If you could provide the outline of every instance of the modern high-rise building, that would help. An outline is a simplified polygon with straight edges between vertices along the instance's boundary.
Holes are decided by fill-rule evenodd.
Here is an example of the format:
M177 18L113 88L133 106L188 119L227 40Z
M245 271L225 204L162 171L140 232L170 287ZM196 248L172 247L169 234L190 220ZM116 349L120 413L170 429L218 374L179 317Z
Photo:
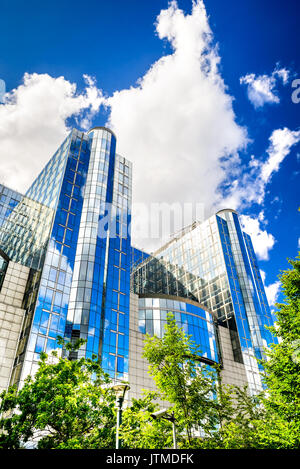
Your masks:
M116 137L108 128L96 127L87 132L73 130L59 148L24 195L0 185L0 348L6 358L4 371L0 375L0 387L5 388L10 384L21 385L28 374L35 375L40 353L58 350L64 355L66 350L58 344L58 335L73 342L79 338L85 339L85 344L70 358L91 357L95 355L101 359L103 369L115 380L129 380L131 388L130 395L137 398L143 388L154 389L154 383L147 373L147 364L142 356L143 343L146 333L162 337L168 311L172 312L177 322L202 349L198 359L208 365L221 364L224 381L230 384L248 384L253 392L261 388L260 370L257 360L263 356L263 351L274 339L265 327L273 324L251 239L242 231L237 214L231 210L224 210L202 223L194 222L152 255L131 246L130 232L131 210L132 164L116 152Z
M72 131L33 183L24 196L1 188L3 198L5 202L0 230L0 245L7 258L30 269L23 305L25 315L17 347L10 383L21 383L28 374L35 374L40 352L58 349L57 336L61 336L69 340L75 340L80 337L87 341L80 351L75 353L73 358L96 355L102 358L103 368L114 378L126 378L128 374L130 264L130 236L127 229L130 222L131 192L131 163L116 153L116 139L113 133L105 128L93 128L88 132Z
M275 340L267 328L273 325L273 318L271 314L250 236L242 231L237 213L232 210L222 210L202 223L194 223L134 268L132 274L132 290L140 296L147 294L164 294L188 298L199 303L210 311L214 318L218 330L225 327L229 333L234 361L244 366L249 386L254 393L262 387L260 372L261 368L259 361L264 355L264 348L269 346ZM140 330L144 327L141 319Z

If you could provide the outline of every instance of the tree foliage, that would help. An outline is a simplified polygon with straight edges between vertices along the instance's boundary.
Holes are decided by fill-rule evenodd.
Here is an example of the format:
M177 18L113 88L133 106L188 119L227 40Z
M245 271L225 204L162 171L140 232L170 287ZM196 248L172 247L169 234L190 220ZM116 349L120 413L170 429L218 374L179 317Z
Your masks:
M121 429L122 448L149 449L155 449L172 448L173 443L172 438L172 427L171 423L163 419L158 419L154 420L150 415L159 409L159 404L156 402L160 394L153 392L145 391L143 396L139 399L132 399L132 403L130 407L126 408L123 413L123 419Z
M275 304L278 310L276 313L277 318L276 327L270 329L279 339L279 343L272 345L270 349L266 350L267 360L263 363L264 371L264 379L267 389L267 395L264 404L269 411L275 416L279 424L279 430L284 433L286 440L290 440L290 447L300 447L300 259L299 255L295 260L288 260L292 268L282 272L280 278L282 286L282 290L285 296L285 303L281 304Z
M149 361L149 373L153 377L162 400L167 401L171 404L176 418L179 436L179 445L192 446L196 443L194 436L197 431L208 433L214 431L218 421L218 402L213 398L216 393L217 372L199 361L201 354L194 342L178 327L171 312L167 317L167 323L165 327L165 332L162 338L147 336L144 349L144 357Z
M55 448L59 449L90 448L114 448L115 428L115 397L108 385L110 381L109 377L103 372L98 361L83 358L78 360L72 361L65 358L57 358L55 363L49 363L47 354L41 354L39 368L34 378L28 377L23 386L19 391L12 387L2 393L0 409L1 414L0 425L1 432L0 439L0 448L17 449L27 444L25 443L36 441L38 449ZM76 347L81 345L80 340Z
M292 267L281 274L282 287L286 300L284 304L277 304L277 322L272 331L281 340L266 350L267 360L263 362L266 390L255 396L250 395L247 388L223 385L219 370L199 362L200 350L176 323L171 313L168 317L163 338L147 336L145 343L144 354L149 363L149 372L156 384L157 392L147 392L139 399L132 399L132 403L124 411L120 434L124 448L139 448L160 449L172 447L172 424L164 419L153 420L151 414L167 401L170 406L169 412L175 412L178 448L206 448L239 449L249 448L272 449L299 449L300 445L300 257L289 261ZM96 358L73 360L55 356L51 363L47 354L41 354L40 365L34 378L28 377L20 390L12 387L1 394L0 413L0 448L18 449L35 440L38 448L76 449L83 448L114 448L116 419L115 399L109 376L102 371L100 363ZM61 341L62 345L71 350L72 346ZM74 348L79 348L82 343L80 339Z
M236 386L223 386L220 373L217 381L212 372L208 376L203 368L196 370L194 357L197 352L191 341L176 325L175 320L169 317L165 335L162 339L148 336L145 348L145 356L150 364L150 371L163 398L172 404L180 426L186 428L187 441L182 440L182 447L193 445L204 448L228 448L294 449L300 447L300 257L289 261L292 268L283 272L280 277L286 302L282 304L275 304L278 309L276 326L271 328L272 333L279 338L279 342L266 349L267 360L262 362L264 370L262 377L266 387L258 396L251 396L247 388L240 388ZM198 425L202 430L202 437L195 439L191 438L192 432Z
M216 437L210 441L210 445L220 448L250 448L273 449L299 449L300 445L300 327L300 257L289 261L292 268L281 273L280 278L285 299L285 304L276 304L277 310L276 315L277 319L275 327L270 328L272 333L279 338L278 343L271 345L265 352L268 359L261 362L264 369L262 377L265 383L265 389L259 396L250 396L248 392L237 387L232 388L233 400L227 397L231 393L230 388L223 392L227 400L225 408L232 406L231 418L225 418Z

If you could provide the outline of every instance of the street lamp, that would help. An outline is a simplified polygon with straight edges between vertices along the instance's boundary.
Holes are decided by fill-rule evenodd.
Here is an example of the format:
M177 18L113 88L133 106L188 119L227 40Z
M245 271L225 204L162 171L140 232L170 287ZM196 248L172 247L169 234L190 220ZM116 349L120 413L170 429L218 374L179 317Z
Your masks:
M151 414L151 416L153 419L157 419L161 418L169 421L172 423L173 437L173 449L177 449L176 432L176 428L175 424L176 420L174 414L174 410L171 414L167 413L167 409L166 408Z
M116 396L117 410L117 415L116 436L116 449L119 449L121 445L120 443L119 436L119 430L122 420L122 408L126 391L130 389L130 385L123 383L117 383L112 386L112 388L115 392Z

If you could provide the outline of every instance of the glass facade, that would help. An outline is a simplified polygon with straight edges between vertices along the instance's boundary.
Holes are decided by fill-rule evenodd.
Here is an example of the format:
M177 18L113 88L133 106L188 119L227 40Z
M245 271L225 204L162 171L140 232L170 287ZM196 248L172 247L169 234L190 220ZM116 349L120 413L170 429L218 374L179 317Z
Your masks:
M234 360L245 367L250 389L254 392L261 388L260 370L257 359L263 358L264 348L275 340L265 326L274 325L250 236L242 231L237 214L231 210L222 210L202 223L195 222L152 255L131 246L132 164L117 153L115 134L104 127L95 127L87 133L73 129L24 195L0 185L0 288L10 259L31 268L22 307L26 310L12 375L12 383L22 383L26 376L35 374L40 353L56 350L65 355L66 351L56 342L59 335L72 342L81 337L86 343L77 351L72 353L71 358L99 356L104 369L114 379L128 379L130 291L139 295L139 332L163 336L167 312L172 311L177 322L202 349L202 358L208 361L221 363L217 335L218 326L228 328Z
M10 197L11 210L7 212L4 220L0 227L0 245L3 250L14 261L26 266L37 270L41 269L44 263L46 251L49 242L52 225L66 163L68 158L71 135L63 143L45 167L24 196L18 193L8 194Z
M215 315L219 325L229 328L233 353L235 361L244 364L250 389L254 392L261 388L261 381L258 362L263 353L263 347L268 345L274 341L272 335L265 329L265 325L271 325L273 321L268 306L255 255L250 237L242 232L239 223L237 214L231 210L224 210L213 216L204 222L195 224L180 237L172 240L146 259L133 270L132 277L132 290L139 295L153 293L180 296L199 302Z
M167 322L167 315L170 311L173 314L177 324L186 334L191 336L191 340L195 342L199 347L203 361L218 363L219 359L214 321L212 314L195 302L190 301L183 298L171 297L164 294L159 297L143 296L139 297L139 331L144 334L155 335L158 337L162 337L164 333L164 329Z
M132 246L131 249L131 271L134 271L138 264L142 263L143 261L149 257L149 254L145 252L144 251Z
M45 167L24 196L19 195L15 206L10 213L6 213L0 236L0 247L14 260L31 268L24 303L26 313L11 381L20 384L28 374L35 374L39 355L43 351L49 352L60 347L57 342L57 335L74 342L77 338L86 339L86 343L72 358L96 355L101 358L104 369L113 377L127 378L128 366L130 266L130 236L128 232L131 208L131 163L116 153L116 138L110 130L98 127L86 133L74 129Z
M8 188L0 183L0 229L3 230L3 226L6 220L12 212L14 208L18 205L22 198L21 194L13 190ZM0 233L2 234L2 230Z
M252 363L252 371L257 365L257 359L261 359L264 354L264 348L276 340L266 328L273 325L273 319L267 301L256 258L250 236L242 232L237 214L233 211L221 211L218 220L221 227L220 232L225 259L227 271L232 280L230 284L231 293L233 301L238 332L244 357L244 362ZM231 257L231 262L235 267L235 274L231 275L229 261L226 262L226 255ZM252 377L257 382L257 373L254 373ZM224 228L224 220L226 224L226 228Z

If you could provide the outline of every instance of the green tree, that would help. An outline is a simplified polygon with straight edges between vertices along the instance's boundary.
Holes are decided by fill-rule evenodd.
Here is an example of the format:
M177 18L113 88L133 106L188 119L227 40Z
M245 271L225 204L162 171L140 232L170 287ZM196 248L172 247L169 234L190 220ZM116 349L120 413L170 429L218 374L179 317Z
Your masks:
M219 371L199 362L200 350L176 324L173 315L169 313L163 338L147 336L145 343L144 354L149 363L149 371L155 381L158 393L146 392L142 398L132 400L132 405L124 410L121 436L124 448L172 448L172 432L171 423L164 420L153 420L150 415L158 409L157 399L168 401L175 415L179 448L222 448L226 449L247 448L300 448L300 441L300 257L289 261L293 268L281 274L282 287L287 303L276 305L278 309L276 327L270 329L281 340L265 352L269 360L263 362L266 391L257 396L251 396L246 388L223 385ZM49 363L48 356L42 353L39 368L34 378L28 377L20 391L12 388L1 394L0 448L19 448L38 435L38 448L114 448L116 417L114 393L110 387L110 378L102 371L99 361L87 359L72 361L65 358L56 358L56 363ZM195 430L201 430L199 437L195 437ZM83 341L79 341L74 348L79 348ZM71 350L72 346L67 343L66 348Z
M266 350L267 360L263 362L264 372L264 380L267 387L267 394L264 404L266 408L271 413L273 418L277 423L277 427L273 426L272 437L275 442L279 440L281 435L285 442L285 447L300 448L300 255L294 260L288 260L292 268L282 272L280 278L282 285L282 290L285 296L285 303L279 304L275 304L278 310L276 313L277 318L276 327L271 328L272 333L279 338L279 343L271 346L269 350ZM270 436L270 434L265 435L266 441Z
M168 313L164 336L162 338L147 336L145 341L144 356L149 361L149 372L156 384L161 399L170 403L175 414L179 438L179 447L192 447L199 444L201 440L193 438L193 429L200 430L208 435L215 430L218 423L218 404L214 398L216 394L217 372L199 361L200 351L193 341L177 325L173 315Z
M159 394L154 392L145 391L143 396L139 399L132 399L132 404L124 410L121 430L122 448L149 449L157 449L172 448L173 444L172 433L172 424L169 422L163 419L154 420L151 416L151 414L158 410L158 404L155 402L159 396Z
M232 412L224 420L217 435L209 441L210 445L222 448L298 449L300 445L300 297L300 261L299 257L294 260L289 260L292 268L281 273L280 278L286 302L275 306L279 309L276 313L277 319L275 327L270 328L271 332L280 339L278 343L265 350L267 360L261 362L264 368L263 377L266 387L265 391L256 396L250 396L246 389L242 390L236 387L223 392L226 400L231 392L233 400L227 402L225 408L229 409L232 404Z
M102 371L99 361L88 359L70 360L66 358L56 358L54 363L50 363L47 354L41 354L39 368L34 378L28 377L23 386L18 392L13 386L1 394L0 418L0 448L16 449L24 446L27 442L37 440L38 449L53 448L61 449L66 448L72 449L79 448L113 448L115 443L115 396L109 386L110 380L107 374ZM78 341L74 348L79 348L83 341ZM70 343L65 348L71 349Z
M229 385L225 386L220 382L218 390L219 418L219 426L218 431L205 440L205 448L228 449L251 449L259 447L259 433L261 425L266 418L266 412L264 408L261 404L262 394L254 396L251 395L247 386L242 387Z

